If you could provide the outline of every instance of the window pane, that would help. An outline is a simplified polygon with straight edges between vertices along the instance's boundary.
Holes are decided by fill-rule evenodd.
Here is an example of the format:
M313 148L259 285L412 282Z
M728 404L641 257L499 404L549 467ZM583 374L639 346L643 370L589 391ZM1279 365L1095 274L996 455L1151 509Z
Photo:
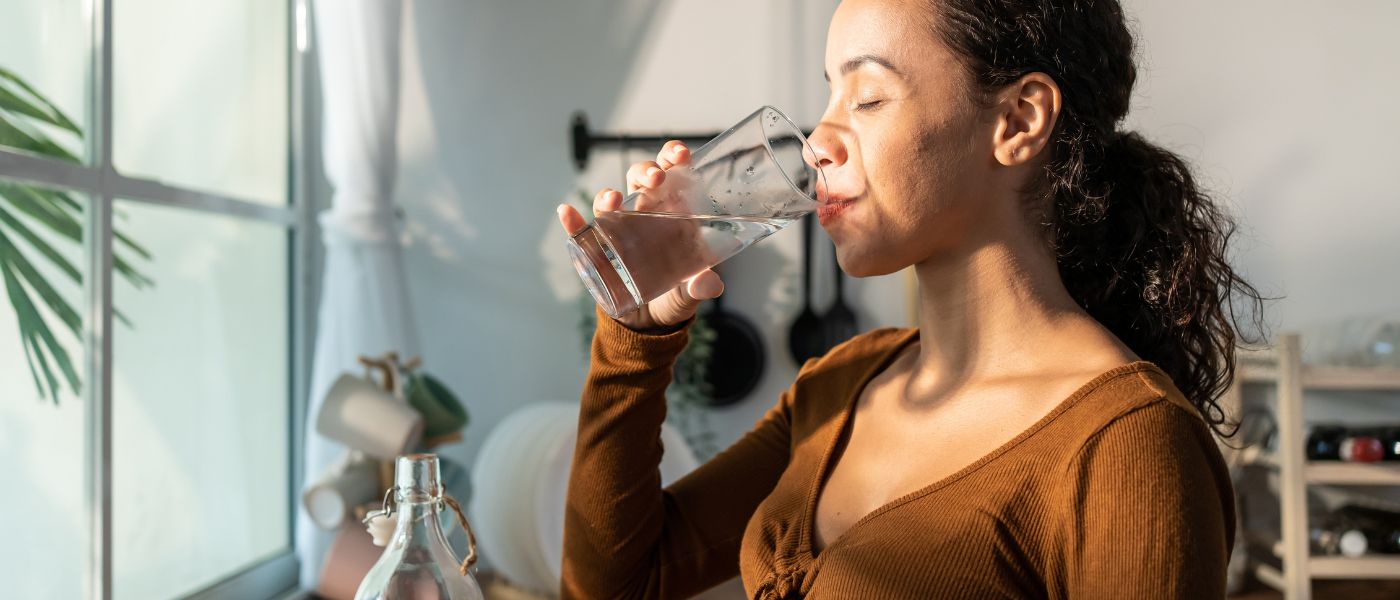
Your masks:
M114 305L132 322L130 327L117 327L114 342L114 594L117 599L144 600L176 597L195 591L290 547L289 420L290 416L288 234L282 227L170 208L118 202L116 222L149 251L152 286L140 290L124 280L115 282Z
M0 5L0 66L5 72L0 74L0 113L0 145L27 150L34 153L82 161L86 153L79 132L87 131L87 91L91 45L91 33L85 0L4 0Z
M0 563L0 581L6 582L6 598L80 598L84 595L82 573L87 569L88 527L85 488L85 405L60 363L66 359L73 375L81 379L85 363L80 324L60 317L61 312L79 320L87 311L80 279L86 271L82 237L86 199L72 194L58 195L50 191L0 180L0 482L0 538L7 549ZM26 343L24 333L33 332L42 341L46 330L56 345L36 341L48 368L39 361L35 343ZM30 215L48 215L47 222L61 223L57 230ZM49 375L60 393L52 396Z
M117 168L125 174L162 180L172 184L215 192L257 202L286 203L288 112L288 2L281 0L114 0L114 157Z

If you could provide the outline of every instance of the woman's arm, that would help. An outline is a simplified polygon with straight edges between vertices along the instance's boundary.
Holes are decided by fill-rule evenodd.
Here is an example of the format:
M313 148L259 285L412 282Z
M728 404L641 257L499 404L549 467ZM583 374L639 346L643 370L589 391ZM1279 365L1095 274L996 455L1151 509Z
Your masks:
M789 393L745 436L694 472L662 490L658 467L661 458L660 429L665 416L665 393L672 366L688 339L686 330L657 336L635 332L600 314L592 349L591 369L582 394L578 437L568 490L565 523L562 598L682 598L698 593L737 574L738 549L747 521L787 467L789 451Z
M1085 444L1065 479L1069 504L1063 538L1065 545L1064 597L1072 598L1224 598L1226 571L1234 530L1233 488L1217 448L1199 416L1163 398L1113 420Z

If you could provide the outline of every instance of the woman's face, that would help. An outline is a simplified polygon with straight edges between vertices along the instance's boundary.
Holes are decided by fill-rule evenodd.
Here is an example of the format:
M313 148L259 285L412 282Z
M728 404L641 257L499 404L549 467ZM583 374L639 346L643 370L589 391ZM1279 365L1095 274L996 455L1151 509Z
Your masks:
M829 204L818 211L819 219L835 243L843 270L857 277L886 274L939 255L951 256L974 246L993 222L996 184L992 150L993 126L966 90L971 89L967 75L950 50L935 38L928 9L921 0L845 0L837 9L830 26L824 63L831 93L824 115L810 140L825 175Z

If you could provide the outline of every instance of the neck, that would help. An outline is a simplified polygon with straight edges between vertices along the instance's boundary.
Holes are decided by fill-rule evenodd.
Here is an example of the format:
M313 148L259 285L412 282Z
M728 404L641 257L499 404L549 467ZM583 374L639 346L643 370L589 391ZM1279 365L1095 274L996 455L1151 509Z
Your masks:
M982 382L1027 376L1043 371L1049 361L1063 362L1063 356L1054 356L1066 340L1083 335L1087 329L1102 329L1073 301L1061 282L1053 256L1026 239L998 240L978 244L963 252L948 252L914 265L920 292L918 315L921 340L907 391L914 397L937 395Z
M414 502L404 501L399 504L399 513L394 538L401 539L406 543L412 541L424 544L441 540L442 544L447 545L443 537L439 513L434 502L425 501L421 502Z

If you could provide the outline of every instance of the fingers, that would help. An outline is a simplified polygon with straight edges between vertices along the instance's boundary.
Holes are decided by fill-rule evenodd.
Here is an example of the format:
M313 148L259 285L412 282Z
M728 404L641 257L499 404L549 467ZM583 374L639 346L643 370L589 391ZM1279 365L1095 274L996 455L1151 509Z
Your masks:
M683 143L677 140L672 140L667 142L659 152L655 161L641 161L630 166L627 175L627 182L629 193L642 189L654 189L660 186L665 179L665 171L679 165L685 165L689 164L691 157L689 150Z
M626 178L629 192L633 192L644 189L654 189L660 186L665 178L664 169L655 161L642 161L633 164L629 167Z
M723 292L724 286L718 275L712 271L707 270L695 276L648 305L652 321L660 325L675 325L693 316L701 301L717 297Z
M574 207L564 204L560 204L556 210L560 224L568 235L572 236L576 234L586 226L586 222L581 214Z
M593 206L593 211L595 218L599 213L615 211L619 209L623 201L623 197L621 193L615 190L608 188L604 188L595 195Z
M669 169L675 166L689 164L691 157L689 150L683 143L677 140L672 140L667 142L659 152L656 162L663 169Z

